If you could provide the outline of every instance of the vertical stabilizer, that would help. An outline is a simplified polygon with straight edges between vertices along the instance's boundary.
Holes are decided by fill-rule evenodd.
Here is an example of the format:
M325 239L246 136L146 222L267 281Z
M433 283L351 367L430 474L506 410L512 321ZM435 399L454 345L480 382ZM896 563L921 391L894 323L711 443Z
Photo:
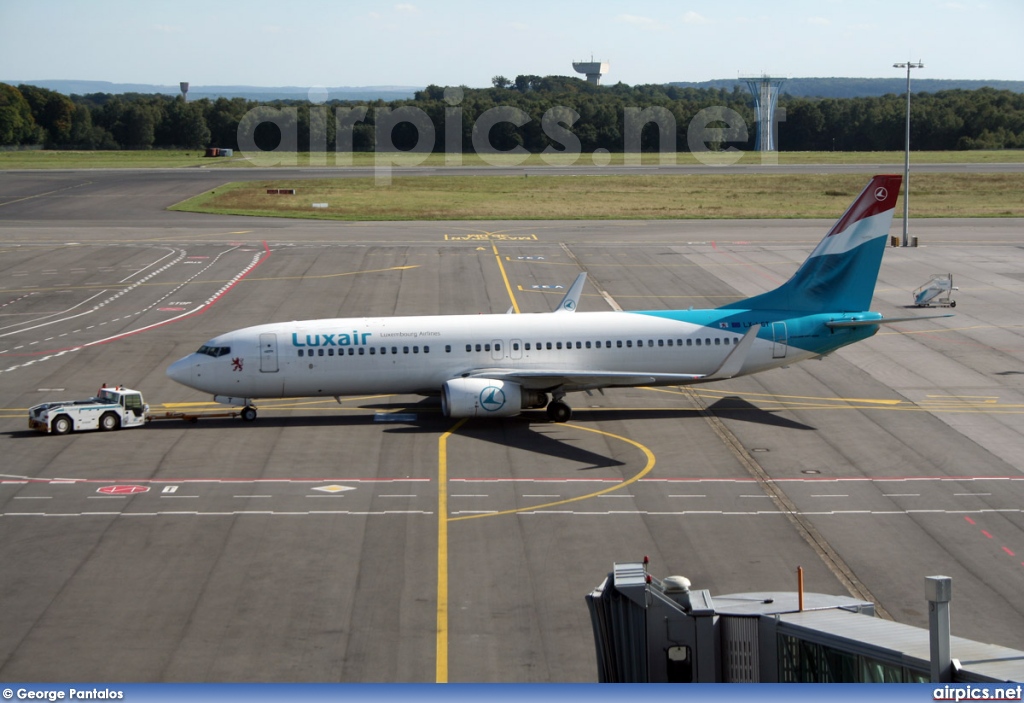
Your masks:
M726 309L789 310L808 313L825 312L861 312L869 309L902 180L901 175L879 175L872 178L867 186L790 279L778 289L722 307Z

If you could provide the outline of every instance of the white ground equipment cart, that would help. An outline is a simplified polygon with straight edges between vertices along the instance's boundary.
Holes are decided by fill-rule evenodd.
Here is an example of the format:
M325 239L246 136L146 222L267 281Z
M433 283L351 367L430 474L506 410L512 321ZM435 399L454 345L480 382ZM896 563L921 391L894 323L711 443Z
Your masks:
M956 307L956 301L951 299L951 292L959 289L952 285L953 277L951 273L944 273L940 274L933 274L928 282L913 292L914 306L919 307Z
M144 402L140 391L118 387L116 388L102 388L96 397L84 400L50 402L37 405L29 409L29 427L46 433L65 434L74 431L99 429L109 431L123 428L142 427L147 421L149 407Z

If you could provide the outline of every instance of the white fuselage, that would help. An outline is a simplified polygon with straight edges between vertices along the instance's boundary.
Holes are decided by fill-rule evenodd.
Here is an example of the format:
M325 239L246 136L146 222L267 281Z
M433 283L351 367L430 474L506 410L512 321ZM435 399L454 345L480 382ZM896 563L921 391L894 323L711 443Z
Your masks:
M447 380L484 369L546 370L571 375L575 372L618 372L652 374L708 374L718 367L742 337L745 329L724 329L642 314L617 312L565 314L477 315L331 319L268 324L247 328L216 337L203 346L218 355L196 352L174 363L167 374L185 385L217 395L246 399L306 396L333 396L390 393L436 394ZM816 355L786 345L785 323L780 333L756 341L740 373L751 373ZM565 391L577 390L567 383Z

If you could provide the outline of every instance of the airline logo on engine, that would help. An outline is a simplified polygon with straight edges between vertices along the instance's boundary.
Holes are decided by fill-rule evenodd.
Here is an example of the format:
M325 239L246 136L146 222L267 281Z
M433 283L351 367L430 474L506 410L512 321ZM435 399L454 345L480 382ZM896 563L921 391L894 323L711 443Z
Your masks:
M480 406L484 409L490 412L497 411L504 407L506 400L505 392L500 388L495 386L488 386L481 391L479 398Z

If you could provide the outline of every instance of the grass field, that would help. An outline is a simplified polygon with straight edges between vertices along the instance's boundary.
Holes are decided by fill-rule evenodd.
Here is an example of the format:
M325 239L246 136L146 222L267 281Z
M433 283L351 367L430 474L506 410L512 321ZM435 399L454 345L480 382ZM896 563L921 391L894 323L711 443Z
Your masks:
M373 167L376 163L375 153L360 152L353 154L257 154L250 160L238 152L232 158L205 158L202 150L94 151L62 151L34 150L30 151L0 151L0 170L29 169L122 168L240 168L275 165L269 162L285 161L279 165L305 167L340 166ZM789 164L860 164L869 163L903 165L904 153L900 152L780 152L767 155L770 163ZM912 152L913 163L1024 163L1024 150L1001 150L994 151ZM625 157L620 154L531 155L521 164L529 166L562 165L592 166L596 160L601 164L622 165ZM642 163L648 165L664 163L683 165L698 165L703 162L690 153L642 154ZM522 157L503 154L489 155L486 161L476 154L464 154L461 161L464 166L501 165L518 165ZM432 167L448 166L445 154L415 155L399 153L393 156L402 164ZM754 152L743 152L739 164L758 164L763 162L761 154ZM731 161L732 155L723 155Z
M550 176L435 176L427 178L394 178L390 186L376 186L372 178L255 181L229 184L178 204L170 209L196 212L346 220L643 219L774 218L837 218L869 180L865 175L706 175ZM919 174L912 177L911 212L914 217L1024 217L1024 174ZM293 189L296 195L269 195L267 189ZM327 209L312 208L312 203L328 203Z

